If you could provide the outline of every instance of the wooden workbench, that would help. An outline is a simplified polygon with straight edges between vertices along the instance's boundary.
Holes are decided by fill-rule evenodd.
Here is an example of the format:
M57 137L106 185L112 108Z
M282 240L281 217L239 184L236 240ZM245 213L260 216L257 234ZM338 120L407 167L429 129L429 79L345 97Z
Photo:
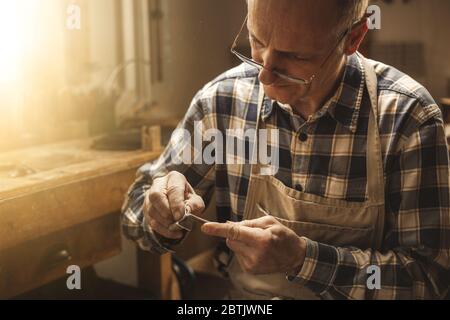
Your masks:
M120 253L121 247L119 212L127 190L135 178L137 168L146 162L154 159L160 154L160 150L151 152L137 151L95 151L90 149L91 140L83 140L38 147L0 154L0 298L10 298L67 275L66 268L70 265L89 266ZM171 299L171 263L169 255L155 257L146 264L151 265L154 278L150 281L154 288L156 298Z

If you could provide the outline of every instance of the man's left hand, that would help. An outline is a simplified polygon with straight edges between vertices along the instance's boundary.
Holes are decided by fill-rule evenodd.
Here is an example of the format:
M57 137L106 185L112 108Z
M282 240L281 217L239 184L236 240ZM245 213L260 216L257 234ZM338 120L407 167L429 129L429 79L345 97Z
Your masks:
M221 237L226 239L227 246L234 252L244 272L255 274L286 273L290 273L297 272L303 264L305 257L306 245L306 241L290 229L282 224L272 216L266 216L261 218L253 220L246 220L241 222L213 223L207 223L202 226L202 232L209 235Z

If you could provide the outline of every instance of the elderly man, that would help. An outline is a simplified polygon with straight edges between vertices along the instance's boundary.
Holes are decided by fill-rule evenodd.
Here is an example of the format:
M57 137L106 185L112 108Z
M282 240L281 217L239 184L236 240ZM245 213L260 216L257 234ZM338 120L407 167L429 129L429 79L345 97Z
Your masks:
M218 256L233 285L232 298L257 299L438 299L446 296L449 286L450 209L449 190L449 158L441 112L425 88L393 67L365 58L357 51L367 32L367 1L353 0L248 0L248 16L241 31L249 34L251 57L235 49L242 33L237 38L232 50L244 64L221 75L197 93L180 127L194 133L194 121L201 121L204 130L215 129L225 134L230 129L259 129L278 130L278 139L270 142L279 154L278 168L270 175L261 173L264 166L258 161L250 163L181 163L173 159L184 147L195 148L189 140L170 144L158 161L143 166L136 181L130 189L123 211L123 227L126 235L140 244L143 249L159 253L166 252L188 235L174 223L183 218L186 207L194 214L201 214L213 190L216 194L218 223L207 223L201 227L204 233L224 239L226 255Z

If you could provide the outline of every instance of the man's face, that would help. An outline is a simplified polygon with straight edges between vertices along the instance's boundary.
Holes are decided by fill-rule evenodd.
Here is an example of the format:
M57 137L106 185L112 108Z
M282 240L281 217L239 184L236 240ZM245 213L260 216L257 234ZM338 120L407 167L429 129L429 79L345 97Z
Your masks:
M253 60L264 64L265 68L260 74L260 80L263 84L265 92L269 97L282 103L294 105L315 91L320 89L321 84L336 73L336 69L343 57L342 50L334 52L321 70L320 66L336 46L339 38L336 34L341 34L344 30L335 31L336 17L333 8L335 0L248 0L248 7L249 16L248 25ZM269 70L275 70L293 77L309 80L313 74L317 76L311 86L300 85L281 79Z

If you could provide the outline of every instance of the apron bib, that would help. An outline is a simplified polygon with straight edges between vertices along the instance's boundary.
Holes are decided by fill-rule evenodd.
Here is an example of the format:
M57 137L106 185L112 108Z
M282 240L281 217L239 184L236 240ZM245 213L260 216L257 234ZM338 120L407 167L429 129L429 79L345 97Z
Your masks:
M261 167L257 164L252 166L247 199L243 219L250 220L269 215L274 217L297 234L319 242L336 246L354 246L361 249L380 249L383 240L384 218L384 178L377 118L378 113L377 82L375 70L362 56L366 77L366 82L371 102L371 112L369 118L367 144L367 193L368 197L366 202L349 202L337 199L330 199L315 195L304 193L288 187L272 176L260 175ZM244 272L233 255L228 268L228 272L234 288L230 291L230 298L235 299L318 299L327 297L317 295L308 289L287 280L285 274L252 275ZM259 126L260 111L263 101L264 93L261 85L259 97L258 112L256 130Z

